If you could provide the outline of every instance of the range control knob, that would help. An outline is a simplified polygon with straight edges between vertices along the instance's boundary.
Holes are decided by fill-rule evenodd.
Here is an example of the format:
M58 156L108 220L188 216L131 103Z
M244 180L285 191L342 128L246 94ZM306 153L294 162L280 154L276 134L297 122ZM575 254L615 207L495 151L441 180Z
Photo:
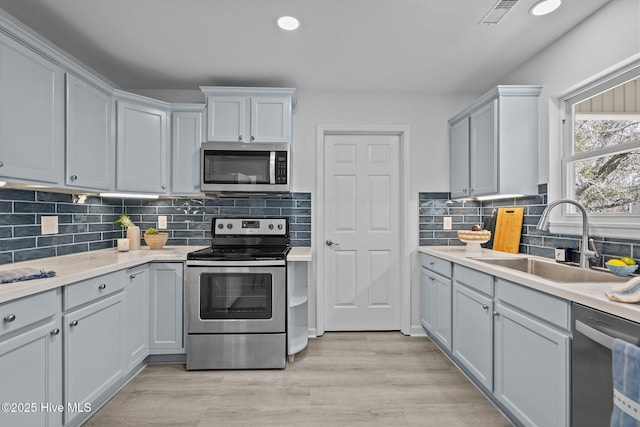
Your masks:
M218 229L222 229L224 228L224 224L220 223L218 223L217 227Z
M228 226L227 227L228 229L232 229L233 227L234 226L230 223L226 225Z
M278 224L277 228L280 230L284 229L283 228L283 225L282 224Z
M268 226L269 230L273 230L274 229L274 225L273 224L269 224Z

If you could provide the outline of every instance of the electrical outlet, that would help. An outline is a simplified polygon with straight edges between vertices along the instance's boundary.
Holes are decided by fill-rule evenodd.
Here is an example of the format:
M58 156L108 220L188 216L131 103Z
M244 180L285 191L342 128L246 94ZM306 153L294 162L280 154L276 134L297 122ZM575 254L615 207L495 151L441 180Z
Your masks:
M167 229L167 216L158 216L158 229Z
M452 217L443 217L443 229L446 230L451 230L452 228Z
M58 216L41 216L41 235L54 234L58 234Z

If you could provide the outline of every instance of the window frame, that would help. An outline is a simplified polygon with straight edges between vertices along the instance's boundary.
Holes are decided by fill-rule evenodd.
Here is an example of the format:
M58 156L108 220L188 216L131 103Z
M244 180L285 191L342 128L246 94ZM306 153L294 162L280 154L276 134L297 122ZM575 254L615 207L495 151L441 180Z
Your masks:
M550 165L559 164L560 168L559 182L554 183L551 172L549 181L551 193L559 194L559 198L568 198L572 197L575 178L573 171L569 166L570 162L577 160L584 155L573 155L572 151L574 140L574 106L580 102L632 80L640 77L640 55L636 55L630 59L582 83L575 88L559 98L560 132L559 150L556 151L557 157L550 156ZM590 235L600 237L636 240L640 239L640 214L624 213L610 213L606 214L589 214ZM576 212L567 204L561 204L551 214L551 224L550 231L557 234L582 235L582 219L580 213ZM628 151L630 147L640 146L640 143L631 143L606 151ZM592 154L585 157L594 157Z

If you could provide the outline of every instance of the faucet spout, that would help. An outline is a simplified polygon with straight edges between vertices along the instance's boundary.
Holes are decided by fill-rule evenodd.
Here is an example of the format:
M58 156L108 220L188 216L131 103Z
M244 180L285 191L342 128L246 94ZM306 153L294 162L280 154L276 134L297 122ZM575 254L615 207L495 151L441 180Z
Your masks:
M595 259L598 255L595 245L592 239L589 238L589 224L587 211L583 204L577 201L570 199L559 199L548 204L541 216L537 226L537 229L541 231L549 231L549 212L556 206L563 203L575 205L582 214L582 238L580 250L580 267L586 269L590 268L590 261Z

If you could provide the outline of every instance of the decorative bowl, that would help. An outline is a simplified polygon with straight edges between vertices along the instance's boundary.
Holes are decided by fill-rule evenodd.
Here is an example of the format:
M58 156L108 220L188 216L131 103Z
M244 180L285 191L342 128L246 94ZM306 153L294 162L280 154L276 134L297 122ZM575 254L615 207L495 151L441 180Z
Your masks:
M168 233L164 232L162 233L154 234L144 233L144 239L149 248L153 250L158 249L162 249L165 245L168 239Z
M618 276L628 276L635 272L638 267L638 265L626 265L624 266L612 265L607 262L605 265L612 273Z
M491 237L491 232L487 230L474 231L470 230L459 230L457 233L460 241L466 243L465 254L466 257L476 257L482 255L482 251L481 244L485 243L489 241Z

